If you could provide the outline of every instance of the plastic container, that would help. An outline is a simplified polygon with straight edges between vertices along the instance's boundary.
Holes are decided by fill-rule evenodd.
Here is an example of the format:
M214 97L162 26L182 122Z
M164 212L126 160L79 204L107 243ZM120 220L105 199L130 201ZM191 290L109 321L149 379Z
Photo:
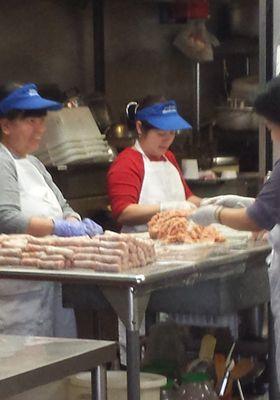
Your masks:
M34 153L45 165L56 165L67 164L78 161L89 160L97 162L100 161L107 161L110 159L109 146L100 131L88 107L79 107L75 108L65 108L54 113L49 113L46 122L47 131L40 143L40 148Z
M182 376L182 382L180 390L179 399L182 400L218 400L218 397L213 387L212 383L207 375L203 373L189 373Z
M168 379L167 382L167 384L161 388L160 396L160 400L178 400L180 399L179 395L180 393L179 388L177 383L176 385L173 379Z
M7 400L38 400L36 399L45 400L67 400L66 394L68 382L66 378L61 380L55 381L48 384L39 386L16 395L8 397Z
M88 372L83 372L70 377L69 379L67 400L91 400L91 374ZM167 380L165 376L147 373L140 373L140 396L141 400L160 400L160 388L166 384ZM127 400L127 392L126 371L107 371L107 400Z

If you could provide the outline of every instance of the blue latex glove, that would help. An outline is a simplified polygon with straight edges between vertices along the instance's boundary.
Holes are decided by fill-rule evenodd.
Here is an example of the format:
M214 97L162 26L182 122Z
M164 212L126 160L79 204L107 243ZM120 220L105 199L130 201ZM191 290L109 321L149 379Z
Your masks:
M82 222L85 226L86 227L87 235L92 236L99 234L103 234L103 229L100 225L96 223L92 220L88 218L86 218L82 220Z
M93 221L87 218L81 221L68 221L63 219L59 219L54 221L54 228L53 233L58 236L68 237L71 236L92 236L96 234L103 233L103 230L101 226L97 224Z

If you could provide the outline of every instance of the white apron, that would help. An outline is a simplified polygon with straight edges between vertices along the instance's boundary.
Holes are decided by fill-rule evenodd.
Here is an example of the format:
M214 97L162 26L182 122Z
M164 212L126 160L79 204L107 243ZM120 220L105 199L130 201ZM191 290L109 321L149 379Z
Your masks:
M275 361L276 361L278 384L280 387L280 225L276 224L269 234L269 241L272 246L272 251L270 257L270 266L268 270L269 281L270 285L271 307L272 314L273 314L275 338L276 350Z
M61 300L61 285L56 283L16 280L0 280L0 333L7 334L35 335L40 336L76 336L75 320L73 310L62 309ZM1 145L14 160L17 172L20 195L21 211L25 217L30 218L33 216L44 217L62 218L63 215L61 207L55 195L46 183L44 178L39 171L27 158L19 159L14 159L10 152L3 146ZM63 325L66 330L61 330L61 326Z
M142 155L144 163L144 177L138 203L147 205L152 204L157 204L168 201L182 201L186 200L184 187L179 173L176 167L165 157L165 161L151 161L144 153L138 141L136 141L135 146L136 150L140 152ZM147 224L131 226L123 226L122 231L127 233L147 231Z

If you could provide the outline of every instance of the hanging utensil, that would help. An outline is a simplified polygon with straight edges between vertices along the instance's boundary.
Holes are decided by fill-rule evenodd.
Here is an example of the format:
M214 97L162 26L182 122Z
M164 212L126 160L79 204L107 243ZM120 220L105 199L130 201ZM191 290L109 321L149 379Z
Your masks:
M229 383L230 383L230 387L229 389L231 393L232 387L232 380L230 380L230 373L234 367L235 364L233 358L232 360L232 355L236 344L234 341L230 349L225 362L225 373L223 378L221 384L219 391L218 390L219 396L223 396L225 394L228 384Z
M227 369L230 364L232 356L236 343L234 341L230 349L226 359L226 367Z
M237 380L245 376L250 372L252 371L254 367L254 363L251 359L247 358L244 358L242 359L236 363L231 373L233 379Z
M188 368L188 372L199 373L207 373L211 378L215 379L215 370L213 362L214 353L216 344L216 338L212 335L208 334L203 336L200 347L199 354L198 358L194 360L189 364Z
M225 373L226 365L226 359L224 355L225 354L217 353L214 356L214 362L216 377L216 381L215 388L216 390L221 387L221 383Z
M226 391L230 376L230 374L232 370L234 367L234 360L232 359L229 364L226 370L224 377L222 381L220 390L219 391L219 396L224 396L224 395Z
M233 381L235 380L237 381L248 374L253 368L254 364L252 360L248 358L243 358L235 364L230 374L228 381L227 389L226 390L225 395L230 395L232 391Z
M199 359L204 360L213 360L216 343L216 339L213 335L207 334L203 336L201 343L199 354Z
M238 391L239 389L240 398L241 400L245 400L244 397L243 391L241 385L239 378L237 381Z

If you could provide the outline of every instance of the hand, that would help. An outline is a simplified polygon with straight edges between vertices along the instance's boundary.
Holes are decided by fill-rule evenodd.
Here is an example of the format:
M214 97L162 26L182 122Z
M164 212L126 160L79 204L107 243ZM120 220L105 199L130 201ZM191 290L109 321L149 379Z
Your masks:
M86 227L87 233L89 236L93 236L99 234L103 234L103 229L100 225L96 223L92 220L88 218L86 218L82 220L82 222Z
M252 239L255 241L268 241L268 238L269 232L265 230L263 230L256 232L252 232Z
M215 205L208 205L206 206L200 206L195 212L191 214L188 218L189 219L196 223L200 225L207 226L213 223L219 223L218 218L218 213L220 208L221 210L221 206Z
M103 230L101 226L97 224L93 221L87 218L82 221L68 221L63 219L59 219L54 221L54 228L53 233L58 236L68 237L71 236L92 236L96 234L103 233Z
M197 208L195 204L190 201L186 200L184 201L171 201L161 202L160 205L160 211L171 210L184 210L193 211Z
M201 201L201 205L204 206L212 204L226 206L224 207L235 208L246 208L253 204L255 200L254 198L235 195L220 195L222 196L218 196L210 198L206 198Z

